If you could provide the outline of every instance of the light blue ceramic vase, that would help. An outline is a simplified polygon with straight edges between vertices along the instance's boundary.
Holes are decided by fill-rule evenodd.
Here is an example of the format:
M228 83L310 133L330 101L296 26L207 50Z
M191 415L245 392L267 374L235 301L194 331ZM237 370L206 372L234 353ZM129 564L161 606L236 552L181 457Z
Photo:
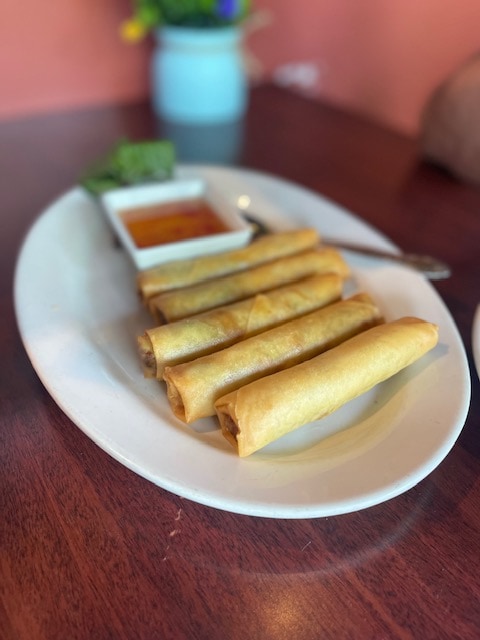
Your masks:
M157 31L156 36L157 44L152 63L152 96L154 109L159 116L169 121L190 124L212 124L233 121L242 117L247 107L248 89L241 49L242 29L236 27L195 29L190 28L167 26Z

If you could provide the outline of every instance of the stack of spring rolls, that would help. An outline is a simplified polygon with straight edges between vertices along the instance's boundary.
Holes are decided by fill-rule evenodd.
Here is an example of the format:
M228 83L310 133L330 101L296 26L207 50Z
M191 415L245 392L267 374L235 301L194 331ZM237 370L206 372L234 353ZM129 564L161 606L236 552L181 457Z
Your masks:
M344 283L350 274L349 267L335 249L322 246L318 232L309 228L261 236L244 248L204 257L167 263L139 273L137 279L140 296L152 315L154 326L137 339L144 376L165 381L168 400L174 415L187 424L206 416L216 416L223 434L241 457L248 456L285 434L311 421L320 419L415 361L435 346L438 340L438 327L418 318L403 318L385 324L378 306L364 291L347 298L343 297Z

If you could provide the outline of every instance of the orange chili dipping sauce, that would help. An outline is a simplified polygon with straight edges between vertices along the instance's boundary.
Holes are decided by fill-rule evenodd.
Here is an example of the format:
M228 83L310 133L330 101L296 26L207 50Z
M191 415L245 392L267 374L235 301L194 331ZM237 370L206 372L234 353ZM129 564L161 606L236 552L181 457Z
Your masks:
M122 219L129 232L138 248L144 248L226 232L230 230L225 223L217 214L206 200L199 198L195 198L132 208L121 212Z

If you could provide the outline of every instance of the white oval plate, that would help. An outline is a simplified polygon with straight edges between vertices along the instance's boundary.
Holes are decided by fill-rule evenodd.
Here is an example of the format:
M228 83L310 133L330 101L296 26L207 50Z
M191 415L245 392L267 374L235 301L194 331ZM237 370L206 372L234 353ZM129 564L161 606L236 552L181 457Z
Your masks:
M351 288L367 291L375 298L388 320L412 314L440 325L440 344L418 362L320 422L311 423L246 459L239 459L212 417L189 427L173 418L161 383L143 379L136 348L136 337L152 324L137 298L133 268L126 254L114 244L109 227L89 196L77 187L55 201L34 223L20 252L15 279L15 305L20 332L31 362L50 394L71 420L112 457L152 482L180 496L227 511L266 517L303 518L340 514L365 508L395 497L421 481L442 461L454 444L464 424L470 400L470 379L465 351L452 318L431 284L411 269L345 253L355 275ZM313 225L326 235L396 249L389 241L358 218L329 201L301 187L264 174L227 168L186 166L178 168L178 177L202 177L213 182L234 203L242 194L251 197L251 208L268 224L279 229Z
M475 366L477 371L477 375L478 375L480 379L480 303L476 309L474 316L472 332L472 347Z

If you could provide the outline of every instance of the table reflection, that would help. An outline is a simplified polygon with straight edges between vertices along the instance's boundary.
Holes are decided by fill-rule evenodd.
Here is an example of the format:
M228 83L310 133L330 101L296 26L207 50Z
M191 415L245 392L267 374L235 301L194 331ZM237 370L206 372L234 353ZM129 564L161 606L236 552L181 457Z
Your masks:
M188 163L225 164L229 165L237 163L242 153L244 136L244 119L231 122L215 124L194 125L158 120L157 125L157 135L162 138L167 138L175 144L178 162Z

